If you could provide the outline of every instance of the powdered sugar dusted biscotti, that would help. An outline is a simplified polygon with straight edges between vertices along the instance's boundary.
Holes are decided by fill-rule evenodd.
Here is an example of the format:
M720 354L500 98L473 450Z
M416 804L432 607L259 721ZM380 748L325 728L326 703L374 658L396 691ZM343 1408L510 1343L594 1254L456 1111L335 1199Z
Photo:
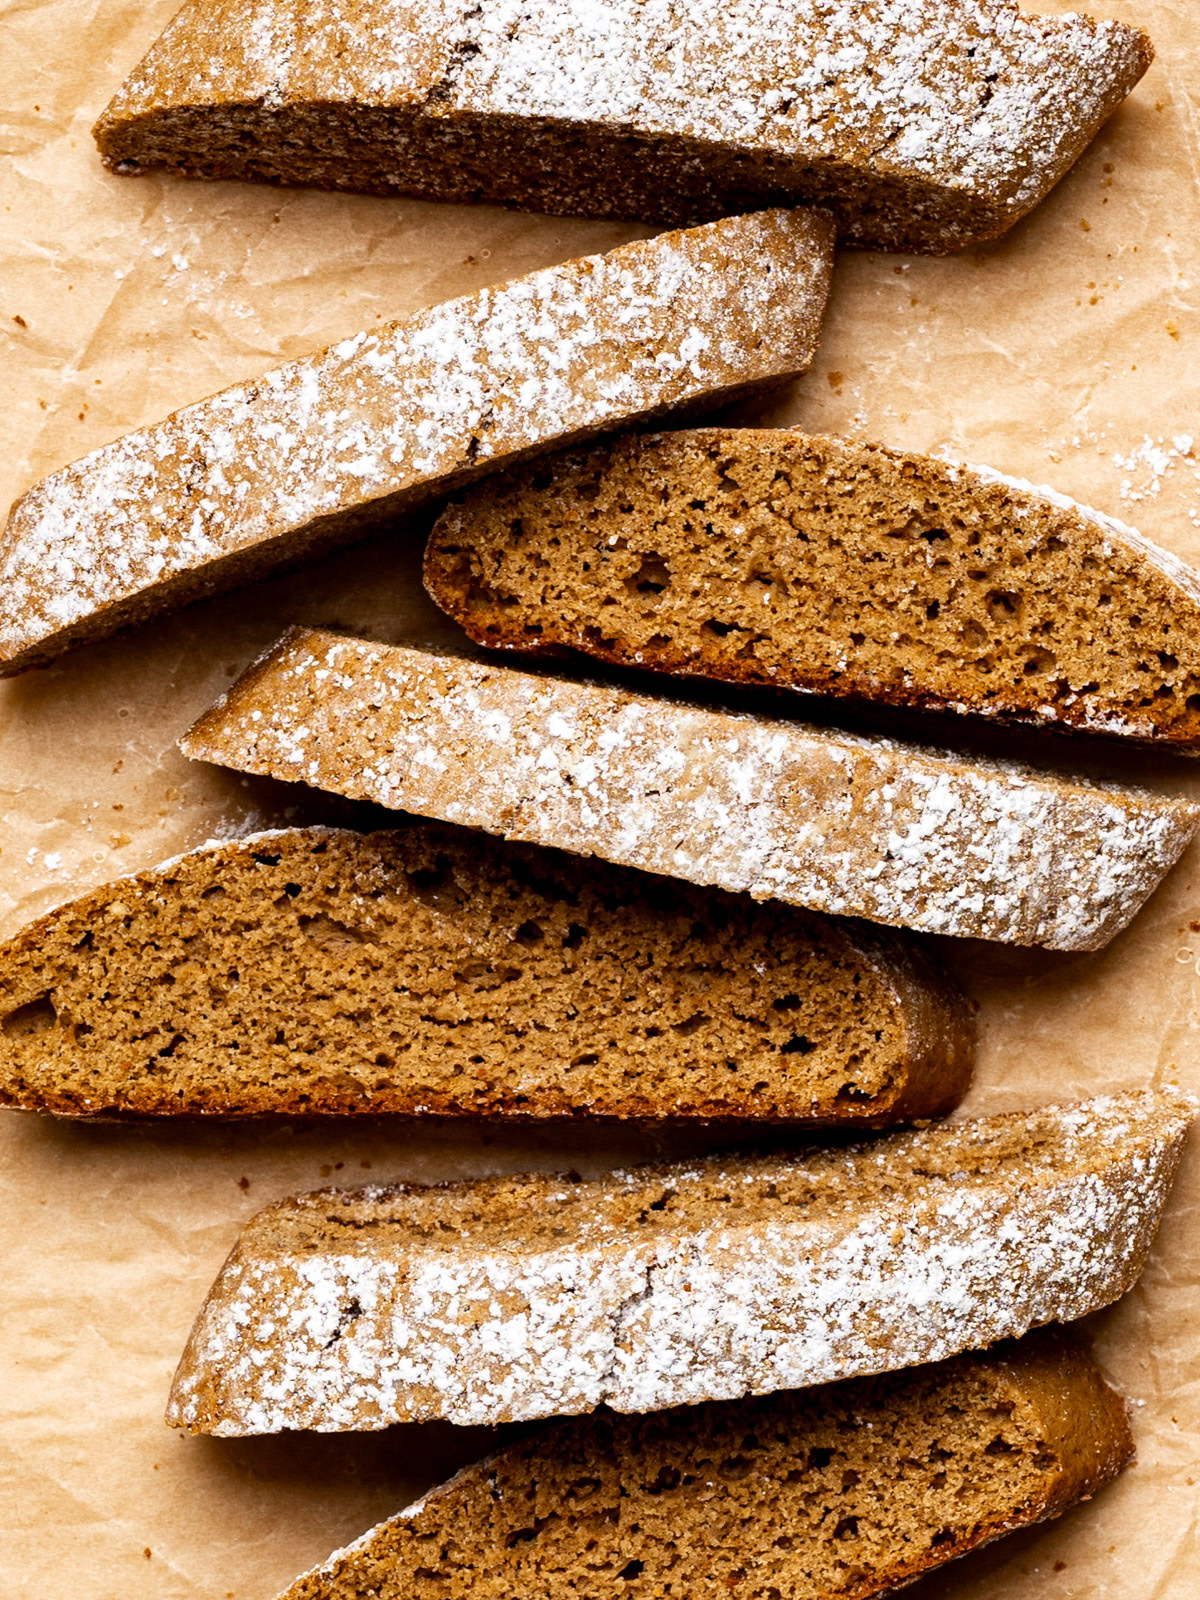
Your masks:
M199 176L246 177L459 200L492 199L556 211L693 222L757 204L819 200L836 208L844 236L858 243L945 251L1002 232L1052 187L1147 68L1153 51L1145 34L1120 22L1025 15L1012 0L580 0L444 0L418 7L407 0L255 0L191 0L115 97L94 130L103 158L117 172L136 172L161 164Z
M515 458L628 421L779 381L806 368L814 352L831 270L831 223L821 214L776 210L640 241L441 304L224 391L110 444L35 485L14 506L0 544L0 670L17 671L166 608L255 577L357 535L371 525Z
M931 1361L1051 1322L1078 1318L1124 1293L1141 1271L1173 1177L1193 1107L1170 1093L1129 1093L1078 1104L987 1118L796 1157L744 1158L618 1173L590 1182L540 1176L414 1188L325 1191L283 1202L251 1220L213 1287L176 1374L167 1420L194 1430L235 1436L291 1428L364 1429L413 1420L489 1423L592 1410L643 1411L790 1388Z
M894 742L664 700L609 687L297 628L233 687L181 742L186 754L526 840L751 894L923 930L1068 949L1097 948L1128 922L1192 837L1200 811L1184 801L1050 776L1013 763L968 760Z

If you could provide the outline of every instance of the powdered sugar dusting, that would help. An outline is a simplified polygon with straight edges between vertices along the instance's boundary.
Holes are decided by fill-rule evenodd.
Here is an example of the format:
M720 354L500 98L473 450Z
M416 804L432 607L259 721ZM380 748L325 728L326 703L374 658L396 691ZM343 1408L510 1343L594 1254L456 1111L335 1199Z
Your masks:
M35 486L13 508L0 550L0 658L46 658L78 636L109 632L134 602L139 615L238 578L216 570L235 557L260 571L348 534L372 517L404 508L505 461L727 389L776 379L804 369L813 354L830 271L831 242L828 222L811 214L771 211L624 246L437 306L226 390L101 449ZM170 600L152 593L170 582Z
M1128 921L1189 841L1200 813L1184 801L1048 777L1016 763L969 761L890 741L665 701L610 688L309 630L294 630L208 713L181 744L186 754L526 840L768 898L930 931L1074 949L1100 946Z
M625 123L640 132L665 133L828 160L861 160L864 146L881 169L930 177L963 191L981 189L1021 205L1044 185L1043 168L1054 161L1065 124L1092 120L1109 89L1110 74L1137 36L1119 24L1096 25L1082 17L1052 19L1023 16L1014 4L987 0L750 0L493 0L478 9L470 50L454 80L454 106L499 114Z
M532 169L544 160L556 166L548 191L553 209L594 209L597 188L622 176L570 170L575 153L564 132L643 140L643 156L669 165L643 197L651 206L755 186L811 199L826 186L830 203L849 200L850 227L860 222L874 242L924 233L925 248L952 248L999 231L1044 195L1147 66L1149 47L1136 29L1079 15L1028 17L1010 0L484 0L443 0L420 8L387 0L352 5L324 0L317 10L261 0L233 27L204 0L186 8L113 102L102 125L102 146L117 165L165 159L174 107L212 106L215 127L230 106L388 108L402 113L376 155L353 154L370 167L370 184L422 193L421 139L432 157L422 181L437 194L443 141L471 128L501 138L503 154L470 175L495 199L508 191L521 200ZM292 178L303 172L305 123L285 156ZM317 148L310 157L322 181L331 181ZM887 204L866 196L871 184L884 186ZM551 154L538 143L543 133L556 140ZM152 130L139 147L139 118ZM188 166L184 148L169 158Z
M485 1423L588 1411L601 1403L632 1412L795 1387L936 1360L1051 1321L1077 1318L1124 1293L1141 1270L1173 1177L1192 1106L1174 1095L1134 1093L899 1135L850 1149L625 1172L579 1184L549 1177L300 1197L262 1214L248 1226L199 1318L175 1381L168 1420L227 1436L289 1428L378 1428L403 1419Z

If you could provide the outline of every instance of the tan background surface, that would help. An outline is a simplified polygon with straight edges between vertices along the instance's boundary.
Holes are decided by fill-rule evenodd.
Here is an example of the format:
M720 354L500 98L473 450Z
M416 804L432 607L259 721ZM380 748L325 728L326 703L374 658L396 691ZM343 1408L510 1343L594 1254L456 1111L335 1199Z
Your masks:
M271 1198L326 1178L442 1177L539 1165L592 1167L686 1143L679 1137L477 1127L80 1128L11 1115L0 1120L0 1405L0 1594L7 1600L267 1600L294 1575L484 1447L481 1431L407 1427L380 1436L223 1442L177 1438L160 1421L167 1383L192 1317L241 1220ZM88 136L94 115L173 10L175 0L4 0L0 5L0 505L65 460L219 386L410 308L634 236L636 228L398 202L105 175ZM843 256L818 365L766 416L984 460L1090 500L1200 565L1200 417L1197 413L1200 47L1191 0L1126 0L1093 8L1144 24L1157 42L1160 62L1068 180L1006 243L953 261ZM451 637L415 585L416 536L402 532L306 572L203 606L0 688L0 934L76 891L250 821L313 813L305 798L184 763L172 741L240 667L291 620L343 622L391 638ZM972 1557L925 1585L922 1595L1183 1600L1200 1592L1199 1148L1196 1144L1143 1284L1095 1326L1104 1367L1133 1399L1141 1460L1116 1488L1059 1524ZM1127 935L1099 956L1057 957L962 944L944 951L982 1006L983 1048L972 1107L990 1109L1134 1084L1181 1080L1199 1091L1200 851L1194 850ZM1195 769L1121 755L1114 769L1200 795Z

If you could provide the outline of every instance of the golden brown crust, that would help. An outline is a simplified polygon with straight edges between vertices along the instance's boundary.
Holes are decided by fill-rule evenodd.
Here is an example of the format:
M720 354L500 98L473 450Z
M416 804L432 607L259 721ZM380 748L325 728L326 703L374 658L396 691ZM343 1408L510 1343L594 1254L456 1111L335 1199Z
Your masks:
M1045 1447L1056 1459L1056 1473L1047 1486L1038 1518L1056 1516L1073 1503L1089 1497L1134 1459L1136 1451L1128 1411L1122 1399L1104 1380L1090 1357L1074 1339L1058 1329L1046 1330L1040 1338L1000 1347L990 1355L1020 1385L1023 1406L1037 1416Z
M909 938L724 895L445 827L415 826L394 833L295 828L212 845L58 907L0 947L0 1104L64 1115L301 1115L358 1113L798 1121L811 1125L876 1124L944 1114L959 1102L970 1078L974 1033L964 997Z
M732 1586L757 1600L863 1600L892 1590L1009 1531L1058 1515L1114 1477L1134 1456L1125 1407L1081 1348L1056 1329L1013 1343L888 1378L623 1420L603 1416L553 1425L473 1466L293 1583L279 1600L424 1600L426 1582L444 1596L564 1596L580 1593L580 1558L586 1550L588 1570L623 1572L622 1589L636 1599L662 1593L660 1585L698 1597L727 1594ZM609 1497L620 1503L620 1517L608 1521Z
M892 988L898 1013L904 1019L907 1057L922 1067L904 1076L886 1107L889 1121L902 1121L943 1115L959 1103L969 1084L975 1053L976 1028L971 1005L953 978L931 957L918 935L897 940L896 932L854 920L840 922L859 955L870 959L875 974ZM759 906L757 916L767 908Z
M1054 494L991 472L867 443L779 430L699 429L624 439L500 476L456 501L439 516L426 549L425 580L432 598L480 644L534 654L575 650L614 664L924 710L970 713L1068 731L1097 732L1192 753L1200 749L1200 575L1123 525Z
M504 0L436 0L419 8L386 0L260 0L249 28L237 0L194 0L174 20L108 107L94 130L105 164L132 174L161 165L195 176L248 178L459 201L499 201L551 212L634 217L661 224L691 223L767 204L821 203L836 210L843 239L874 248L956 250L1004 232L1058 181L1150 64L1151 42L1136 28L1081 16L1029 17L1008 0L929 0L904 8L867 0L838 5L748 0L610 0L584 7L562 0L516 5ZM919 56L906 47L915 32L922 41Z

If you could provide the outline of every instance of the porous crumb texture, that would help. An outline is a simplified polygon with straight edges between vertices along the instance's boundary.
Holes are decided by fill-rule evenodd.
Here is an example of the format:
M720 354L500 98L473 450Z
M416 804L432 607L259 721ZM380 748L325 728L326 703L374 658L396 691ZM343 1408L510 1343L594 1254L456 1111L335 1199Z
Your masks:
M298 828L205 847L138 877L119 881L50 913L0 949L0 1104L64 1113L215 1114L381 1112L547 1116L769 1118L852 1124L940 1114L953 1108L969 1081L973 1033L964 999L910 940L735 896L447 828L420 826L390 833Z
M1200 749L1200 575L1123 525L1055 494L995 473L861 443L780 430L709 429L623 439L607 447L565 454L488 481L442 513L428 545L425 582L435 600L482 644L532 651L565 645L608 661L664 671L940 710L965 711Z
M623 1593L637 1598L744 1595L749 1600L852 1600L883 1593L1005 1532L1051 1517L1092 1494L1133 1458L1133 1444L1123 1403L1087 1358L1059 1334L1047 1332L983 1355L963 1356L914 1372L635 1418L605 1414L552 1426L466 1470L294 1583L279 1600L518 1600Z
M101 117L94 133L107 166L126 174L162 165L196 176L252 178L462 201L489 200L556 212L691 223L762 205L816 201L834 208L847 241L886 248L946 251L999 234L1031 208L1059 179L1150 64L1151 43L1136 27L1079 16L1027 17L1009 0L576 0L445 0L419 6L399 0L193 0L174 20Z
M1095 1310L1130 1288L1142 1268L1172 1181L1193 1104L1168 1093L1130 1093L1078 1104L980 1119L797 1156L723 1159L621 1172L587 1182L560 1176L509 1177L440 1186L318 1192L269 1207L246 1226L195 1324L170 1394L168 1422L199 1432L238 1436L288 1429L377 1429L404 1420L491 1423L588 1412L603 1404L628 1413L793 1388L929 1362Z
M1128 922L1192 837L1200 810L1181 800L1050 776L1016 764L969 760L898 743L646 696L623 690L306 629L293 629L206 713L181 743L185 754L529 841L726 889L921 930L1069 949L1097 948Z
M633 243L430 308L223 391L104 447L36 484L13 506L0 546L0 671L16 672L132 622L313 555L504 463L623 423L753 391L804 370L814 353L831 270L832 228L825 214L773 210Z

